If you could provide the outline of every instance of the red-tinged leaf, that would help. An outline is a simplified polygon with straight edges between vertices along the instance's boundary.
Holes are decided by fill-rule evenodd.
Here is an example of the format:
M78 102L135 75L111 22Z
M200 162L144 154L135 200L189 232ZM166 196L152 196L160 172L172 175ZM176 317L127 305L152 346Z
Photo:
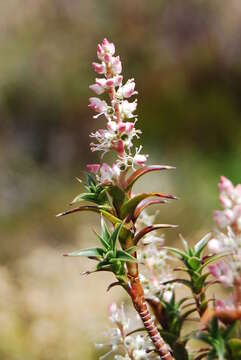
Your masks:
M164 165L153 165L149 166L146 166L139 169L134 172L126 181L126 186L125 190L130 190L134 183L142 176L150 172L157 171L168 170L175 169L175 167Z
M93 212L100 213L100 208L96 206L79 206L79 207L67 210L67 211L57 214L56 217L60 217L63 216L77 212L86 211L91 211Z
M177 226L178 225L162 224L154 224L156 225L151 225L144 228L137 233L133 240L133 244L136 245L143 236L144 238L144 236L152 231L158 230L159 229L172 228L176 228Z
M168 201L158 198L156 199L148 198L140 202L135 209L134 214L134 219L133 219L135 222L143 210L147 208L148 206L156 204L164 204Z
M155 192L151 192L149 193L143 193L135 195L132 198L125 202L121 208L120 214L121 212L121 217L124 218L128 216L131 218L133 218L134 212L137 206L144 200L148 198L153 198L155 197L165 199L178 199L173 195Z

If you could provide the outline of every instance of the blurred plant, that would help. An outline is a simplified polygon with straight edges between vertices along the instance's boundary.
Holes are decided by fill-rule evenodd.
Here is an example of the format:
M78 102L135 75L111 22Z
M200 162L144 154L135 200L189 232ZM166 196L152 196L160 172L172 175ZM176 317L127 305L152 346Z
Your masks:
M107 94L106 98L91 97L89 106L98 114L93 117L104 116L107 122L105 129L100 129L90 135L95 140L90 145L91 151L102 151L101 164L91 164L87 166L89 172L85 186L86 192L80 194L71 202L71 208L57 216L69 215L76 212L91 211L101 215L101 235L96 234L101 246L72 252L66 256L84 256L97 262L97 266L84 274L103 271L112 272L117 279L108 288L119 286L126 290L144 326L128 332L128 320L122 309L120 314L115 304L111 308L111 318L116 327L109 337L111 350L108 354L115 352L115 359L144 359L159 358L169 360L202 359L205 355L209 359L235 358L236 354L240 352L240 342L237 336L240 313L240 225L241 207L240 185L235 188L226 178L221 178L220 195L224 211L215 213L215 219L222 227L227 226L228 235L219 233L214 241L209 233L192 248L183 238L184 251L171 247L163 247L163 237L158 237L157 230L176 226L167 224L153 224L154 218L146 214L146 208L155 204L164 204L170 199L176 199L175 196L157 192L133 193L133 186L138 179L149 172L173 169L171 166L145 165L148 155L142 154L142 146L133 150L133 140L140 137L141 131L135 128L138 116L134 115L138 101L130 102L127 99L136 94L134 78L129 80L123 85L122 66L119 56L115 56L115 45L105 38L97 48L97 56L101 63L93 63L94 70L105 77L99 78L89 87L98 95ZM207 297L207 288L217 283L228 283L235 288L230 312L230 306ZM203 325L197 335L192 332L184 335L183 329L186 321L195 321L194 313L198 314ZM193 356L188 349L187 344L194 336L209 344L209 348L198 350ZM190 291L190 295L177 299L177 285L185 285ZM112 150L116 156L111 166L103 162L103 155ZM176 257L181 261L183 266L174 268L172 273L169 265ZM230 260L228 266L223 262L212 264L225 256ZM210 240L210 248L220 250L203 254ZM184 272L185 277L173 278L173 272ZM211 281L207 279L212 273L217 279ZM143 331L147 332L149 336L135 334ZM111 228L106 225L104 218L111 222ZM75 204L83 202L91 203L72 207ZM232 267L230 272L226 266ZM208 306L211 301L213 306Z

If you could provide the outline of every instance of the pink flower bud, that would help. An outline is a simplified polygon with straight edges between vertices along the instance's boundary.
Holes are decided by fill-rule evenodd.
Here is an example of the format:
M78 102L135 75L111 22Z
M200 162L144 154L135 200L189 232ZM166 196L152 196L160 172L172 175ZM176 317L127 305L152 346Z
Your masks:
M107 40L107 38L104 38L102 42L102 47L106 53L111 53L109 54L114 55L115 51L115 45Z
M100 63L102 64L94 62L92 64L94 71L95 71L99 74L104 74L106 70L106 67L104 63Z
M106 112L108 107L106 102L99 99L100 98L95 97L91 97L89 100L90 102L88 106L93 110L99 113L101 113Z
M232 203L231 199L227 197L227 196L222 193L219 197L221 204L224 208L228 208L232 207Z
M221 245L219 240L218 242L218 240L214 238L210 240L208 244L208 247L211 253L215 253L214 254L222 252L223 248L222 250L222 246Z
M115 74L120 74L122 71L122 66L119 56L115 57L112 57L111 61L111 65L112 73Z
M219 191L222 192L227 192L227 194L231 194L234 188L232 182L230 180L223 176L221 176L220 181L218 185L219 187Z
M87 164L87 167L88 171L94 174L97 174L100 168L100 164Z

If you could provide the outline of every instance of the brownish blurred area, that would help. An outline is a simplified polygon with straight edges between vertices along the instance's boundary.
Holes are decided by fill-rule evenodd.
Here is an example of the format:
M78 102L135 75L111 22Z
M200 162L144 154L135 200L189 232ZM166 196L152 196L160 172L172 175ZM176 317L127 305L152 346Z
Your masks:
M150 154L149 163L164 163L177 166L177 170L168 174L152 174L140 183L136 191L146 188L174 193L180 197L179 201L161 208L158 221L180 224L178 230L166 233L166 243L178 243L178 231L193 242L213 227L212 212L218 205L217 182L221 174L228 176L235 182L240 182L241 144L241 5L240 0L163 0L155 1L135 0L129 1L91 0L87 1L67 0L9 0L0 2L0 211L1 246L0 261L0 359L12 360L97 359L97 354L93 344L101 339L104 330L108 327L106 311L107 306L113 299L124 298L124 293L115 289L106 295L106 289L112 278L95 275L85 278L80 278L80 272L91 268L91 262L65 259L60 256L66 251L92 245L96 242L92 229L99 229L96 216L83 215L57 220L54 215L64 209L82 187L73 177L82 176L87 162L97 161L97 156L89 151L89 132L105 123L103 119L94 120L88 108L89 84L94 82L95 75L90 64L96 57L96 45L105 37L114 42L123 64L125 78L134 77L137 82L139 126L143 131L142 141L146 153Z

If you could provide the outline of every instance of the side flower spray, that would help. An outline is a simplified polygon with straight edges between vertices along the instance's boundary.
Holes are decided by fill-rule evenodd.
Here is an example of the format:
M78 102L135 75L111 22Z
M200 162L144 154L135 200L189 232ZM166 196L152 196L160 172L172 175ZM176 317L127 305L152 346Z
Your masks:
M120 286L127 292L142 322L142 327L133 331L129 331L129 320L126 318L123 307L120 311L114 303L110 309L110 319L116 327L109 336L111 349L106 355L117 352L115 359L131 360L150 359L180 360L219 359L228 359L237 360L236 353L241 352L241 345L234 330L240 318L240 249L230 253L230 247L223 249L219 238L226 235L218 234L218 239L213 239L210 233L191 248L183 238L184 250L163 246L163 238L158 236L157 230L177 227L169 224L153 224L154 218L147 215L146 209L153 204L164 204L177 198L173 195L157 192L133 193L134 183L147 173L175 169L166 165L145 165L149 156L142 152L142 146L134 147L133 141L140 138L141 132L137 127L137 100L131 99L137 95L134 78L123 82L121 57L115 55L115 45L105 39L97 47L97 55L99 62L93 62L93 68L98 75L90 89L97 95L89 99L89 106L95 113L94 118L104 117L106 121L106 126L90 134L91 139L90 148L92 152L101 152L100 163L87 164L87 180L85 186L86 191L75 197L68 210L57 216L62 216L78 212L90 211L100 215L102 233L97 235L99 247L85 249L66 254L66 256L84 256L96 261L96 267L85 274L103 271L114 273L115 281L108 287ZM235 288L234 303L234 317L225 322L220 314L227 314L226 305L213 299L208 299L206 291L209 286L222 281L229 271L220 259L229 255L235 267L233 282ZM240 208L236 206L237 191L226 183L221 186L224 192L221 202L225 207L224 212L215 213L216 222L226 226L230 239L237 236L240 240ZM193 333L183 335L183 325L195 312L201 320L201 328ZM186 345L194 336L208 344L208 348L201 349L190 353ZM173 272L184 273L185 277L174 277L169 270L169 261L176 257L182 262L182 266L175 268ZM177 299L175 286L179 284L187 287L189 292L188 296ZM111 151L114 159L112 164L104 163L103 156ZM206 255L202 254L210 241L211 254ZM218 278L212 281L207 280L211 274ZM140 273L140 265L144 268ZM221 273L226 275L220 278Z

